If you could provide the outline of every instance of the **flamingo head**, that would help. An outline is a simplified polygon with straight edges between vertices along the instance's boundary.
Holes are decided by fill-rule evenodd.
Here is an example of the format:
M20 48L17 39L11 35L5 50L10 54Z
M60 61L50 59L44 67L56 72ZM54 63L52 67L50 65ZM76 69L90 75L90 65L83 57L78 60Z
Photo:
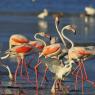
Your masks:
M52 16L54 17L56 23L59 24L60 23L60 19L63 15L61 12L60 14L56 14Z
M74 33L75 35L76 33L76 25L68 25L64 27L66 29Z
M38 32L40 33L36 33L44 37L48 38L52 37L50 35L44 32Z

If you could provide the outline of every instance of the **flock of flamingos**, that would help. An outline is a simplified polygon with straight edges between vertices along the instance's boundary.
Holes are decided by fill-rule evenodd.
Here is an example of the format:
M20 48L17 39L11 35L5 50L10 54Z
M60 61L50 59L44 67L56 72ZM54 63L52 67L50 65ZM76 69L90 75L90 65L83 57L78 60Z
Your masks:
M59 28L60 18L59 16L55 16L55 24L56 30L62 42L63 43L60 43L56 42L56 37L52 37L50 34L43 32L39 32L34 35L35 40L33 41L29 40L28 38L23 35L17 34L12 35L9 40L9 49L4 52L4 56L1 57L1 60L8 58L11 56L15 56L17 60L17 65L16 70L14 75L12 75L10 68L6 65L2 63L0 63L3 66L8 70L9 74L9 79L16 82L18 80L16 80L18 72L19 67L20 69L20 76L23 77L23 67L25 68L26 76L29 81L28 69L25 58L28 56L31 56L31 54L39 54L37 63L34 67L35 72L36 76L35 75L36 83L36 88L37 90L39 86L38 83L38 68L40 64L44 64L46 68L45 69L42 82L41 81L41 85L43 85L43 82L47 79L46 74L48 70L53 73L54 73L55 76L53 85L51 88L51 93L56 93L57 90L62 90L63 88L61 87L63 87L61 82L67 79L66 78L70 73L74 78L75 80L74 87L76 91L78 86L78 81L81 80L82 94L84 94L84 82L88 82L89 83L94 87L95 87L95 83L93 81L89 80L84 63L85 63L85 59L86 60L92 56L94 56L95 54L95 47L93 46L86 46L88 47L82 46L74 46L74 44L69 38L64 35L64 32L71 32L75 34L77 32L76 30L76 26L74 25L68 25L62 28L60 32ZM44 38L49 39L49 43L47 43L42 39ZM70 44L70 48L68 48L68 44L66 42L68 41ZM34 57L36 57L35 55ZM67 91L68 93L68 90Z

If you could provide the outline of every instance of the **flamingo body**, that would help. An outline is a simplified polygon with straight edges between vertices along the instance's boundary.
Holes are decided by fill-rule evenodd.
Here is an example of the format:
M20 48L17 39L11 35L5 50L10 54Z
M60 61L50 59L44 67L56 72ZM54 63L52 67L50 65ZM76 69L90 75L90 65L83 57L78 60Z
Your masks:
M51 56L53 54L54 56L54 53L58 51L58 54L61 50L61 45L58 43L54 44L53 44L45 47L42 52L41 55L42 55L46 56L50 54Z
M30 41L29 44L30 45L38 49L38 50L42 50L44 47L44 46L41 42L37 41Z
M31 51L32 49L33 48L29 45L20 45L22 46L17 46L11 49L14 51L18 53L26 53Z
M9 40L9 48L11 48L13 46L22 45L20 44L28 43L30 41L24 36L19 34L15 34L11 36Z

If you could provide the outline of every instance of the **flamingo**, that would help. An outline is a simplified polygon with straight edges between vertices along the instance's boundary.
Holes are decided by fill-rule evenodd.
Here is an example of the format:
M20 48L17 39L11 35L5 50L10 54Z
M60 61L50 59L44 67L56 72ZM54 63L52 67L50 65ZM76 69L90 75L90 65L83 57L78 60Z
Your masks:
M39 32L41 33L36 33L34 37L37 41L30 41L27 43L22 43L24 44L20 43L21 45L18 44L16 47L16 45L8 50L6 52L7 55L1 58L4 59L5 59L9 57L10 56L11 56L15 55L17 58L18 63L15 74L15 82L16 80L17 73L18 71L19 65L24 65L25 69L26 69L26 73L28 78L29 80L29 78L26 66L25 61L25 59L24 59L26 55L27 55L34 52L35 54L35 52L39 52L39 49L42 49L45 45L46 47L46 43L42 40L39 38L38 39L39 36L37 35L45 36L46 37L50 37L50 36L43 32ZM22 77L22 66L21 68L21 72L20 73ZM9 46L13 45L12 43L11 45ZM12 42L12 40L10 41Z
M33 50L34 52L33 47L30 47L32 46L28 44L24 44L22 45L13 47L8 51L6 52L6 56L0 58L5 59L11 56L15 56L17 59L18 64L16 69L14 77L16 79L14 79L16 82L17 73L20 66L21 66L21 71L20 70L21 77L22 75L22 66L20 65L23 65L25 68L28 79L29 79L29 78L26 65L24 57L29 54L31 53L29 52Z
M28 39L28 38L23 35L19 34L15 34L10 37L9 42L9 49L13 47L14 46L21 45L26 43L27 45L27 43L32 45L33 46L39 47L43 47L44 44L46 47L46 44L40 39L36 37L39 36L50 38L51 37L47 34L43 32L39 32L34 35L35 40L38 40L36 41L32 41ZM42 43L41 44L41 42L42 42Z
M84 91L83 86L84 78L82 73L82 69L83 67L86 78L85 80L90 83L93 84L94 84L92 81L88 80L88 76L87 76L85 68L83 63L83 59L87 59L90 55L95 55L95 52L93 52L93 46L85 47L74 47L74 43L64 35L63 30L64 32L64 27L61 31L61 33L58 32L60 31L57 31L63 43L63 45L64 43L66 47L66 45L65 41L62 40L65 39L71 43L71 47L68 51L68 56L69 62L70 62L75 59L77 59L79 62L79 64L74 71L74 72L79 68L81 70L82 80L82 95ZM78 75L79 71L78 69L76 76L76 84L77 82L77 77L80 77ZM58 22L59 22L59 16L58 18L57 15L55 20ZM76 90L76 86L75 84L75 88ZM57 25L56 28L58 28Z
M82 62L83 60L81 60L81 57L83 59L86 58L87 59L90 55L95 55L95 52L93 52L93 49L92 49L93 47L90 46L89 47L74 47L74 43L69 39L64 34L63 32L64 31L64 28L61 30L61 33L64 39L65 39L71 43L71 48L68 50L68 59L69 59L69 63L71 60L77 59L79 61L79 63L84 63ZM88 81L89 82L92 83L90 80L87 79L87 75L83 64L82 64L83 66L82 66L84 70L84 72L86 77L86 81ZM82 74L82 93L83 93L83 81L84 81L84 78ZM77 76L78 76L79 71L77 71L76 80L77 81ZM78 67L81 68L81 67L79 67L81 65L79 64L79 66L77 67L78 68ZM83 73L81 72L81 74ZM75 69L75 70L77 70ZM61 38L61 37L60 37Z
M29 43L29 39L23 35L19 34L14 34L10 36L9 43L9 49L10 49L15 46L24 44L25 43Z
M43 55L47 57L57 57L59 60L60 56L61 56L65 54L66 52L67 51L63 51L62 44L58 43L53 43L55 44L49 45L43 48L42 52L40 53L39 57L43 56ZM65 29L71 31L75 33L75 31L73 30L76 30L72 28L76 28L71 26L73 25L68 25L68 27L66 26L64 27L64 31ZM46 76L46 73L48 69L48 67L49 66L45 65L46 66L43 79L41 83L42 86L44 80ZM38 79L38 76L37 78L38 74L37 76L37 70L38 66L42 63L40 62L39 64L35 65L36 79L36 83Z
M41 19L44 19L47 15L48 17L48 10L46 9L44 9L42 13L38 14L38 16L37 17Z
M54 93L55 93L55 86L58 80L65 80L65 76L66 77L71 73L73 60L71 61L69 61L71 62L65 65L66 66L61 65L61 61L59 59L48 57L46 58L45 56L41 56L40 58L40 62L43 63L45 63L48 67L49 71L50 71L55 74L55 80L53 85L51 89L51 92ZM61 87L61 89L62 89L62 88Z
M35 34L34 37L36 41L32 41L28 39L28 38L23 35L19 34L15 34L10 37L9 42L9 49L13 48L12 47L24 44L29 44L34 47L38 48L38 51L41 51L42 50L45 45L46 47L46 43L38 37L42 36L40 37L45 37L50 39L50 35L47 34L43 32L39 32ZM33 55L32 60L34 57Z

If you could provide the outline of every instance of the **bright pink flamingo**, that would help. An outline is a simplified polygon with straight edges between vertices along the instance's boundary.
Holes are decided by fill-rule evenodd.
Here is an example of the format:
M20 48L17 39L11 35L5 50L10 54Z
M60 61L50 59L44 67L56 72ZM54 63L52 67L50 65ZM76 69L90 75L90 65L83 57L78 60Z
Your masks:
M22 65L21 67L22 64L25 68L27 77L29 80L28 71L27 73L27 68L25 60L25 56L31 53L31 51L35 51L32 49L34 48L30 46L32 45L27 44L23 44L23 45L13 47L8 51L5 53L7 54L6 57L1 57L4 59L9 57L10 56L16 56L18 64L16 69L14 77L16 79L14 79L16 82L17 73L20 66L21 66L20 75L22 76Z
M25 43L29 43L29 39L24 36L25 35L18 34L14 34L10 36L9 43L9 49L10 49L15 46L21 45Z
M38 41L31 41L27 40L24 36L21 37L21 35L16 35L12 37L11 35L11 40L9 42L11 43L9 43L10 45L10 49L6 51L8 53L5 57L1 57L4 59L12 55L15 55L16 56L18 61L18 65L15 73L15 82L16 80L17 72L20 64L24 65L24 66L26 70L27 77L29 78L26 66L25 61L25 55L27 55L31 53L39 52L45 45L46 47L46 43L42 40L39 38L37 38L38 35L45 36L45 37L49 37L49 35L43 32L39 32L41 33L36 33L35 35L35 39ZM15 37L19 36L18 38L20 38L25 39L23 40L19 39L19 40L20 41L16 40L16 37L14 41L13 38ZM22 75L22 66L21 68L21 77ZM24 40L26 39L27 41ZM15 47L12 47L13 46Z
M36 41L32 41L28 39L28 38L23 35L19 34L15 34L10 37L9 42L9 49L13 48L12 47L24 44L30 44L32 46L37 48L39 52L44 48L45 45L46 47L46 43L42 40L40 40L42 39L38 37L42 36L40 37L45 37L50 39L50 35L47 34L43 32L39 32L35 34L34 37ZM34 58L33 56L32 60Z

